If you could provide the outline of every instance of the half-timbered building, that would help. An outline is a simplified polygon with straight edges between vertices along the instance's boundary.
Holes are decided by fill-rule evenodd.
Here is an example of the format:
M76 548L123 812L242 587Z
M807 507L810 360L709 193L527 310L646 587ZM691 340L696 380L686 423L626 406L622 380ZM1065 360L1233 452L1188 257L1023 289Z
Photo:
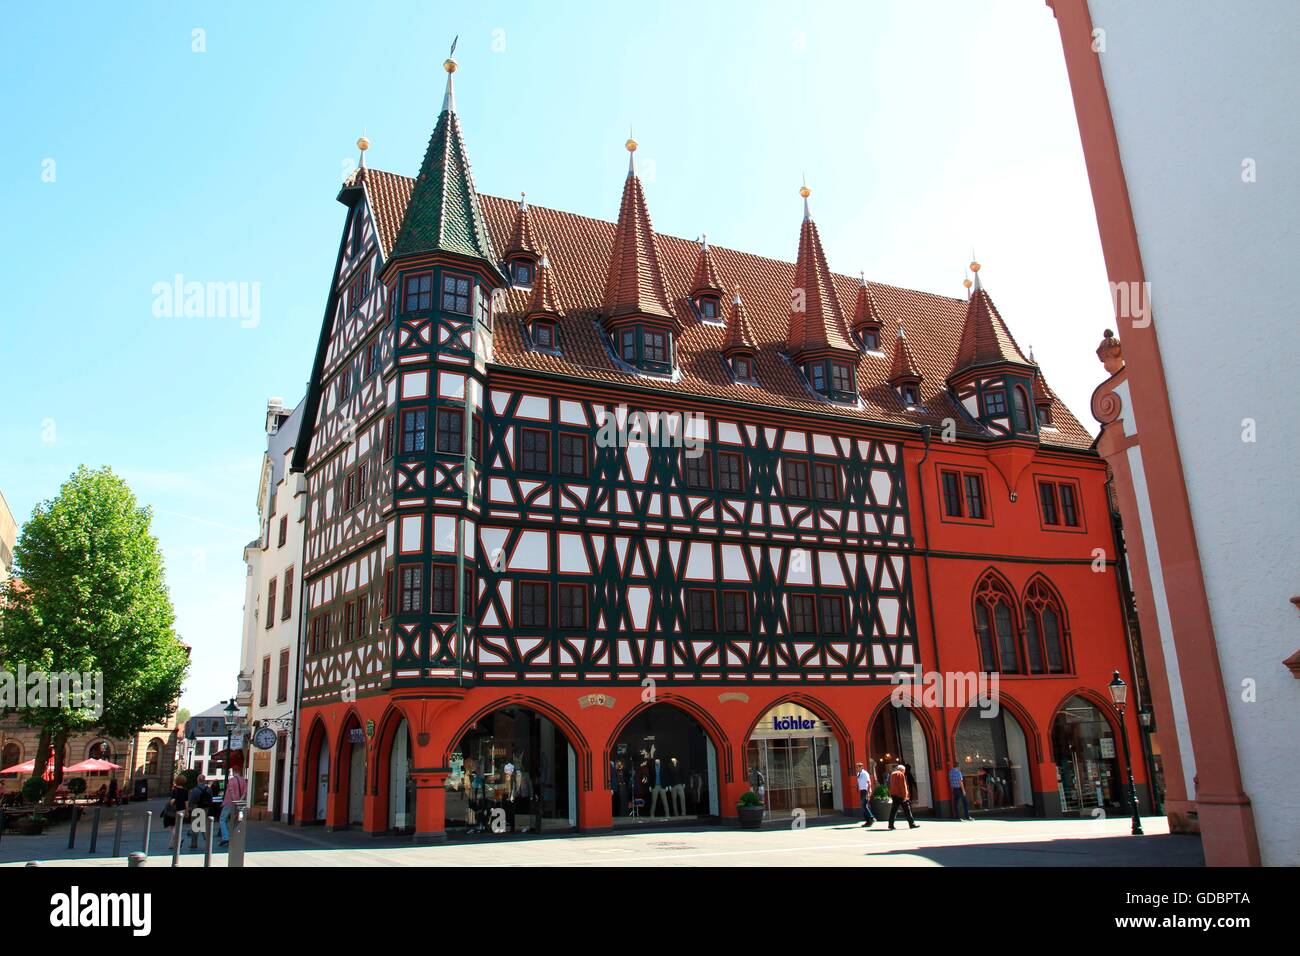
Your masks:
M832 815L859 806L854 771L860 761L876 775L907 762L917 808L947 814L954 766L974 811L1052 815L1122 805L1119 725L1105 690L1116 668L1132 681L1104 465L1083 428L1017 344L978 274L960 298L916 291L830 272L805 187L794 263L655 233L630 139L628 171L615 223L479 193L471 175L448 63L444 103L416 178L368 168L363 160L338 195L347 211L294 461L307 483L297 801L300 820L436 838L450 832L594 830L668 820L736 817L739 795L753 788L773 815Z

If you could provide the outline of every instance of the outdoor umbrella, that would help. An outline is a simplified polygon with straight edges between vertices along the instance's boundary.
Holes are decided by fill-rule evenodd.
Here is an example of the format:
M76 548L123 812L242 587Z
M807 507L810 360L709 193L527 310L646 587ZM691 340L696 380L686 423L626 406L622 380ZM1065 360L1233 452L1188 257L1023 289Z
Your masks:
M30 776L34 771L34 759L30 759L26 761L6 768L0 769L0 774L18 774L26 776ZM46 766L44 778L48 781L53 779L53 764L51 760Z
M121 769L120 765L98 758L89 758L71 766L63 768L65 773L80 773L110 771L112 770Z

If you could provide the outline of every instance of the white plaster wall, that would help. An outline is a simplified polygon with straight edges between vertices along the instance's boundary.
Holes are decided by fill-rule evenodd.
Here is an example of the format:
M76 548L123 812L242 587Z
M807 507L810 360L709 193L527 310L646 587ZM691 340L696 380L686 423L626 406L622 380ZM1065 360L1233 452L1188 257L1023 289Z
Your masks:
M1133 208L1193 513L1246 790L1253 803L1264 864L1300 864L1300 758L1300 684L1280 662L1300 648L1300 621L1288 598L1300 592L1300 503L1295 492L1300 411L1295 364L1300 352L1300 231L1300 109L1300 59L1293 48L1300 33L1300 5L1288 0L1227 5L1211 0L1089 0L1094 26L1106 30L1101 61ZM1242 182L1242 162L1256 162L1257 182ZM1245 419L1255 421L1257 441L1242 441ZM1254 681L1256 700L1247 700L1244 685Z

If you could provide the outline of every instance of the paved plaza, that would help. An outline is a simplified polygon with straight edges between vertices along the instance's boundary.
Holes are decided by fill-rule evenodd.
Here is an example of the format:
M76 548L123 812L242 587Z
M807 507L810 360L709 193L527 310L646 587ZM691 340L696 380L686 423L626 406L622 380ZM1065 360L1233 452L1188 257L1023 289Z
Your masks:
M982 819L973 822L923 820L920 829L888 831L883 822L868 830L845 816L832 822L799 829L772 827L746 832L731 826L655 828L587 836L485 836L455 839L440 845L415 845L410 837L374 836L355 831L329 833L318 827L292 827L267 822L251 823L245 864L250 867L465 866L942 866L1203 866L1200 838L1169 834L1165 817L1143 818L1146 836L1132 837L1128 818L1092 820ZM5 834L0 841L0 866L20 866L33 859L47 866L126 866L125 854L140 849L143 840L142 807L130 807L124 815L121 857L111 858L114 832L111 813L103 813L96 854L89 854L89 820L82 820L74 849L69 850L66 823L36 838ZM169 831L158 830L155 811L149 866L167 866ZM203 866L203 852L188 849L187 839L181 866ZM213 853L213 866L226 866L225 850Z

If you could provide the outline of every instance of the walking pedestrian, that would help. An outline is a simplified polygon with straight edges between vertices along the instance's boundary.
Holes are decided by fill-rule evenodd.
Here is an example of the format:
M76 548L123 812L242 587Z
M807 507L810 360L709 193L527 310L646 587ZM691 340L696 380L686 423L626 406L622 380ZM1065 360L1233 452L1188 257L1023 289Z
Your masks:
M178 776L175 780L171 795L162 812L163 822L164 827L170 827L178 822L184 823L188 792L184 784L184 777Z
M221 840L219 846L227 846L229 842L229 826L228 821L237 808L242 805L247 792L247 783L242 774L242 765L233 764L229 780L223 794L222 806L219 819Z
M900 806L909 824L909 828L916 828L920 827L914 820L910 805L910 793L907 781L907 771L904 764L899 764L890 775L889 786L891 798L891 806L889 820L889 829L894 831L896 817Z
M960 768L955 765L950 770L948 776L952 792L952 800L954 816L959 820L972 821L969 802L964 791L964 778Z
M870 828L876 821L870 806L872 783L870 774L861 762L856 764L857 776L857 784L860 796L863 813L863 827Z
M200 773L197 777L195 785L188 794L187 806L189 810L189 820L191 825L190 836L190 849L198 849L198 830L195 830L193 821L200 816L203 818L200 828L206 839L210 839L210 830L208 816L208 811L212 804L212 793L207 783L204 775Z

